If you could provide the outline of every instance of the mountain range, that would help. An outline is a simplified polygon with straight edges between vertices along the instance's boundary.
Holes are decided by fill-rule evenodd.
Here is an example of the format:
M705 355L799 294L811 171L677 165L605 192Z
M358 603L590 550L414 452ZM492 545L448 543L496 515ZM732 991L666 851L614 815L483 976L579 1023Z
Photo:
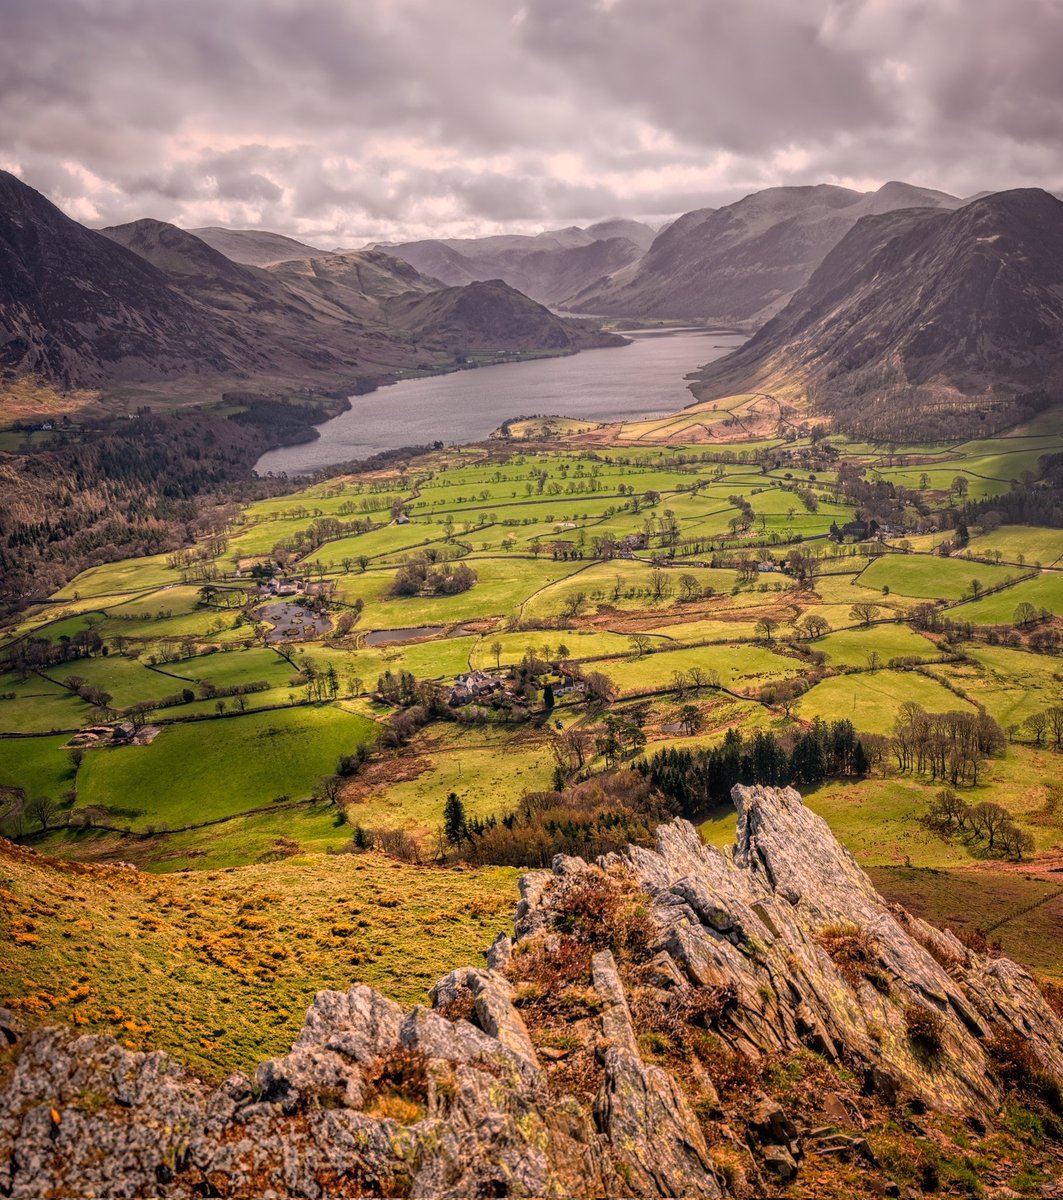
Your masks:
M262 267L234 261L192 233L151 219L99 231L84 228L12 175L0 172L0 374L12 377L29 374L61 387L173 381L190 377L262 382L323 390L360 391L411 367L446 369L476 351L575 350L588 345L618 344L620 339L557 316L502 281L470 283L465 297L399 259L376 250L313 255ZM240 240L258 258L289 240L260 240Z
M785 385L807 388L818 408L864 436L883 436L883 422L896 421L898 408L910 408L930 433L935 410L941 414L941 435L949 436L948 415L967 409L976 396L983 415L994 396L1003 404L1024 393L1057 393L1063 383L1063 202L1041 189L1022 189L986 195L952 211L923 207L865 216L842 238L785 307L740 349L704 369L694 390L703 399Z
M584 228L574 226L533 235L499 235L467 239L434 239L382 245L377 247L452 285L498 278L544 304L557 305L607 277L639 261L652 245L655 237L653 228L640 222L615 218Z
M561 307L574 311L635 317L705 320L754 329L781 309L797 289L805 283L825 256L863 216L920 206L952 210L964 203L956 197L893 181L872 192L863 193L830 185L768 188L722 208L696 210L683 215L658 235L645 256L566 298Z
M687 212L661 230L619 219L543 233L425 241L329 252L265 231L204 229L198 234L150 219L101 230L86 229L10 174L0 173L0 374L30 374L61 387L137 384L180 386L181 380L346 393L370 388L411 368L449 369L479 351L568 351L620 341L584 320L567 319L540 303L568 292L562 309L729 323L756 330L744 348L706 367L694 389L701 398L785 386L805 390L819 409L866 436L881 436L898 413L957 412L970 397L1002 399L1057 388L1063 375L1063 202L1037 188L963 199L897 182L863 193L829 185L766 189L725 207Z

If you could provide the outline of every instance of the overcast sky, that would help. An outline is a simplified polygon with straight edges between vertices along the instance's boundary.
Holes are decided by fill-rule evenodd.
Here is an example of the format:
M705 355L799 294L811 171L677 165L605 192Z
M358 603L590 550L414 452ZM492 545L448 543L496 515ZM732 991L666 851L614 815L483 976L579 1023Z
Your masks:
M828 181L866 189L895 178L960 194L1025 185L1063 187L1063 0L0 0L0 161L81 221L98 226L149 215L190 227L211 224L274 229L328 248L380 239L541 229L623 215L658 221L691 208L720 205L764 186Z

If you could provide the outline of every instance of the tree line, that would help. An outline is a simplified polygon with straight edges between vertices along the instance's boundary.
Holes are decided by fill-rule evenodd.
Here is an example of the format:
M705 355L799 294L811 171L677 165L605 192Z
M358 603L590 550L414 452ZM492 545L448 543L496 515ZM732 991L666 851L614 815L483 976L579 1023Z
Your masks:
M811 785L830 777L864 776L872 764L860 735L847 719L828 723L817 717L809 729L798 732L788 744L771 731L757 730L748 739L737 729L728 730L721 745L710 748L687 749L671 748L658 751L634 766L661 794L675 802L682 815L695 820L717 805L728 803L735 784L788 785Z

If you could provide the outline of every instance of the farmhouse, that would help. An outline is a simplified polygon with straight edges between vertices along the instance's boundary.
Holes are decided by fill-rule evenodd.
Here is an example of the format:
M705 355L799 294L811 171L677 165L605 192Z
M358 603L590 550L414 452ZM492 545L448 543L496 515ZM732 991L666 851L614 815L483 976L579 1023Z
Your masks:
M503 688L499 680L483 671L474 670L457 676L448 698L449 707L460 707L492 695Z

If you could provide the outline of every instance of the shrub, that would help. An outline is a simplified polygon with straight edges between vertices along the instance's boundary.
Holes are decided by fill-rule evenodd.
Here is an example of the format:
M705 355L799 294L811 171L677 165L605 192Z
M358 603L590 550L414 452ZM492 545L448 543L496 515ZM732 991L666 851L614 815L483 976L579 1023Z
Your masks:
M998 1028L985 1045L985 1051L1002 1083L1007 1088L1022 1092L1045 1103L1057 1113L1063 1113L1063 1094L1058 1080L1048 1071L1025 1037L1011 1029Z
M422 861L421 847L418 840L403 830L374 830L369 832L369 838L372 844L384 853L405 862L418 863Z
M911 1003L905 1007L903 1015L908 1038L916 1050L927 1057L936 1058L942 1053L943 1045L944 1023L940 1015L923 1005L916 1003Z
M403 1124L412 1124L423 1118L429 1093L428 1059L421 1050L397 1047L377 1059L367 1070L365 1082L366 1112L375 1116L394 1119Z
M891 988L889 977L882 968L877 938L868 930L849 924L838 924L825 927L817 934L816 939L854 990L864 981L868 982L880 992L888 994Z
M551 907L555 925L564 932L585 943L613 950L617 955L638 957L653 941L656 931L642 904L644 897L631 877L618 871L606 872L596 868L590 868L575 875L565 877L555 886Z

